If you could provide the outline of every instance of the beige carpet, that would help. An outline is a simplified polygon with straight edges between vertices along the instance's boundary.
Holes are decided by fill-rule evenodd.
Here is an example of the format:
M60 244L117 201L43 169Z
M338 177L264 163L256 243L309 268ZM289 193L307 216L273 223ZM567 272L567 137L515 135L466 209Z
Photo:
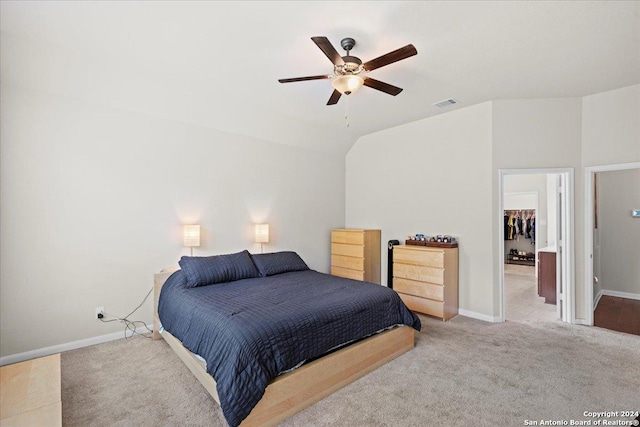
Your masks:
M526 420L584 420L583 411L640 410L640 337L596 328L550 323L515 323L491 324L459 316L446 323L422 316L423 332L417 334L416 348L284 422L285 426L524 426ZM137 338L121 340L63 353L62 358L62 385L63 423L67 426L226 426L219 407L164 342Z
M537 278L535 275L535 267L510 264L504 264L504 282L506 303L505 308L505 318L508 320L524 322L532 321L535 322L550 322L560 319L556 312L556 305L544 303L545 299L537 295Z

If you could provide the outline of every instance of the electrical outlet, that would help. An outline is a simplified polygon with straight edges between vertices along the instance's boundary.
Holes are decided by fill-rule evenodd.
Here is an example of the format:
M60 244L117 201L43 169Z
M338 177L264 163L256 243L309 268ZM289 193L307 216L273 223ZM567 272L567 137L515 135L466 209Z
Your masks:
M100 319L102 317L98 316L100 315L104 316L104 311L105 313L104 307L96 307L95 312L95 317L96 319Z

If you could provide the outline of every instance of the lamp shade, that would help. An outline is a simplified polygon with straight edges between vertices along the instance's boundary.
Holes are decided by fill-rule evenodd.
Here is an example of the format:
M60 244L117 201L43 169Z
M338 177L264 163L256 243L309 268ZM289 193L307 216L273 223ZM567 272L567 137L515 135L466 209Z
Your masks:
M269 241L269 225L267 224L255 224L255 242L258 243L268 243Z
M336 77L332 80L332 86L341 93L348 95L357 91L363 85L364 81L362 77L355 75L344 75Z
M184 225L184 246L189 247L200 247L200 225Z

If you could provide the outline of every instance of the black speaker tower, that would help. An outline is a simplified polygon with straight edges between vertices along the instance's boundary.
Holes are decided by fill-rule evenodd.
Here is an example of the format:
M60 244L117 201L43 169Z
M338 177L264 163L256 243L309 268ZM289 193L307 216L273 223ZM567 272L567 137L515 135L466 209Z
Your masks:
M389 240L388 243L388 267L387 271L388 275L387 282L387 286L392 289L393 289L393 249L395 245L400 245L400 242L397 240Z

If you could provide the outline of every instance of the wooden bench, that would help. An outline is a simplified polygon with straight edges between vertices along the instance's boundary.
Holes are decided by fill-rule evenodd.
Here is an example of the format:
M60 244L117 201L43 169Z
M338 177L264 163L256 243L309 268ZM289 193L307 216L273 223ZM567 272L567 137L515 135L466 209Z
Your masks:
M62 427L60 354L45 357L0 367L0 426L4 427L17 426L43 426Z

